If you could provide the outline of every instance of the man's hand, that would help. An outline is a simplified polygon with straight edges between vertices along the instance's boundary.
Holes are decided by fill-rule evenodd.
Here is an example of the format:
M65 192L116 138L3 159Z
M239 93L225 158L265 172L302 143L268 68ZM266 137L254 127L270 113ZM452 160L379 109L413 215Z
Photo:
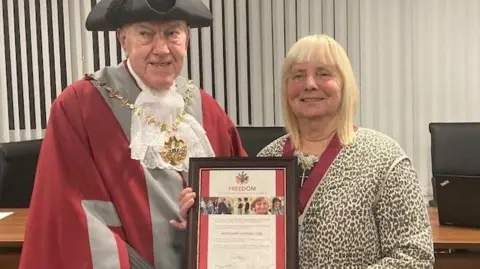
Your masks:
M180 215L181 219L179 220L171 220L170 223L176 228L181 230L185 230L187 222L186 223L187 215L187 214L191 207L193 206L196 195L190 187L187 187L181 191L179 195L180 211Z

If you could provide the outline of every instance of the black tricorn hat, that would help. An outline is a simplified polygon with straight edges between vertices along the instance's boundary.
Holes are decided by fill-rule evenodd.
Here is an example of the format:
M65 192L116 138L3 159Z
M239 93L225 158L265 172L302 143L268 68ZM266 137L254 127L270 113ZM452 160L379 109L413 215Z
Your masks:
M85 25L87 30L92 31L114 31L128 23L164 20L181 20L186 21L190 28L194 28L207 27L211 25L213 19L210 10L199 0L101 0L98 4L94 6L87 18Z

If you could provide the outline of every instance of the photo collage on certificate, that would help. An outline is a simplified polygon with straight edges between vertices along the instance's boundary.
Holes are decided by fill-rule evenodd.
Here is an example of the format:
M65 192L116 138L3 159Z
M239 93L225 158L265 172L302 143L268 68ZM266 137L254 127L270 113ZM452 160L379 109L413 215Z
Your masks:
M267 268L281 268L285 254L285 190L285 169L244 170L238 169L206 169L200 171L199 210L199 248L201 248L199 259L200 269L217 268L226 266L232 268L246 268L260 266Z
M236 172L235 179L236 185L228 186L222 190L214 193L225 195L212 196L213 192L208 196L201 196L199 205L200 209L199 211L201 215L284 215L285 207L283 192L281 196L277 195L276 191L276 178L273 178L269 181L267 176L264 182L258 182L261 184L248 185L250 178L248 172L253 172L254 174L265 172L276 172L271 170L249 171L234 171L212 171L215 172L228 172L226 176ZM274 192L268 190L268 186L275 187ZM211 177L207 180L211 181ZM259 196L251 196L256 194ZM266 185L264 186L257 186L259 185Z

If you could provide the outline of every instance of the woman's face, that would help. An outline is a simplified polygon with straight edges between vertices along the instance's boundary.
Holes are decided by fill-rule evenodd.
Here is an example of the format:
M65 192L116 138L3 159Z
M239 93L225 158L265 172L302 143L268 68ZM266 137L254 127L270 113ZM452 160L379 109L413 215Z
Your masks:
M340 108L342 96L342 84L339 72L332 66L326 66L315 61L296 62L292 67L290 74L287 81L287 94L288 102L294 114L299 118L319 118L325 116L336 116Z
M262 199L255 203L255 210L256 214L267 214L268 210L268 201L266 199Z

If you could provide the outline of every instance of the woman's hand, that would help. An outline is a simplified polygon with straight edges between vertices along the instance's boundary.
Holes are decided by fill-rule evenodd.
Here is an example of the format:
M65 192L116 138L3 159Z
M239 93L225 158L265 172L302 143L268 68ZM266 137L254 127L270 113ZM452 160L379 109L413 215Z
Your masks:
M193 206L196 195L190 187L187 187L181 191L179 195L180 209L180 215L181 219L179 221L177 220L171 220L170 223L176 228L181 230L185 230L186 228L186 224L187 214L191 207Z

